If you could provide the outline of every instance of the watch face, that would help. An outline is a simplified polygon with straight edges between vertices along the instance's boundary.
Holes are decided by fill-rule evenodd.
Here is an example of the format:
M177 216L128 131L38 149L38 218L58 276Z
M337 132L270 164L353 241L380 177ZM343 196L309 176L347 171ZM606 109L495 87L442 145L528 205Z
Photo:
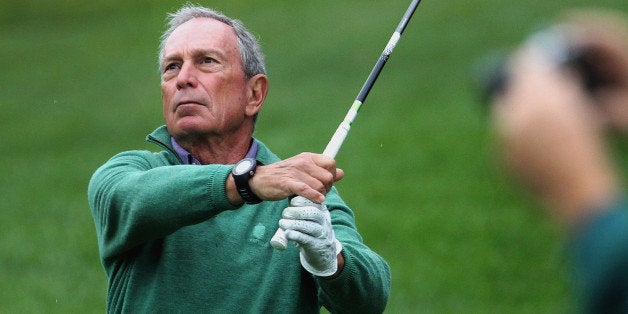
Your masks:
M244 159L236 164L234 167L233 172L237 175L239 175L248 172L246 171L250 171L254 164L253 160L249 159Z

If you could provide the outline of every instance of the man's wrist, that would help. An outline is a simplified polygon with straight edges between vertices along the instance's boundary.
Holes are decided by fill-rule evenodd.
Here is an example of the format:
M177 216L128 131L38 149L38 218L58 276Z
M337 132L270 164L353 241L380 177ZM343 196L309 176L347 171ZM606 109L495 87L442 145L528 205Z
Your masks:
M235 206L239 206L245 203L244 202L244 201L237 190L233 176L230 172L226 180L225 187L225 191L227 199L229 203Z

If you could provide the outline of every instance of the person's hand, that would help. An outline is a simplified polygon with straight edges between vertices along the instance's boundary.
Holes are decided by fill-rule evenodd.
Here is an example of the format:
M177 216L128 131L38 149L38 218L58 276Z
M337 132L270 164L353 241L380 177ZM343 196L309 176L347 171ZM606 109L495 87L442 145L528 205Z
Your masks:
M306 153L302 153L298 155L272 164L257 167L254 177L249 182L251 189L255 195L264 200L278 200L290 197L295 195L299 195L317 203L323 203L326 194L331 188L333 184L343 178L344 172L340 169L336 168L335 160L320 154Z
M295 242L299 245L301 265L309 272L314 275L322 277L327 277L335 274L338 270L338 255L342 249L342 245L335 237L331 222L330 214L325 205L308 202L301 198L293 198L289 207L285 208L282 214L282 218L279 222L279 226L285 231L286 238Z
M493 109L493 119L498 136L501 141L507 164L516 176L525 183L544 200L558 217L569 224L576 224L589 216L592 209L606 201L616 192L617 178L606 151L600 120L594 109L591 98L583 89L578 77L572 73L553 64L542 52L534 47L523 47L515 56L510 65L511 76L505 91L496 97Z

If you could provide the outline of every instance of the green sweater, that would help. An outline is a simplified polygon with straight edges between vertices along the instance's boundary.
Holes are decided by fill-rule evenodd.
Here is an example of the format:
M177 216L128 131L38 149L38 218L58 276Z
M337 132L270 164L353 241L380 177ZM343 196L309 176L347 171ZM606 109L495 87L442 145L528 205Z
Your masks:
M571 247L574 260L574 270L577 292L581 300L582 313L628 313L628 197L623 196L605 206L598 215L589 221L572 239Z
M225 181L233 165L183 165L172 149L167 129L163 125L146 138L164 148L161 152L129 151L114 156L94 173L89 183L88 197L95 224L101 260L109 280L107 303L107 312L202 312L225 313L241 312L252 313L319 313L321 305L333 312L381 312L385 309L390 289L390 269L385 260L365 245L355 225L354 214L340 198L335 188L327 194L326 204L330 211L335 234L343 246L345 265L339 276L333 279L320 278L307 273L299 264L299 249L293 245L284 251L276 251L269 244L283 209L288 205L287 201L266 201L256 205L233 206L226 200ZM259 142L257 159L266 165L280 160L264 144Z

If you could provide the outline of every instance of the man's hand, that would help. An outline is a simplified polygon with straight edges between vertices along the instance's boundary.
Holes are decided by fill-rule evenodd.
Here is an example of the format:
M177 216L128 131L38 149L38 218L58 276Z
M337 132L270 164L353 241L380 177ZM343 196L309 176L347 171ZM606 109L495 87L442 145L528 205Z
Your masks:
M300 258L302 266L309 272L317 276L326 277L331 276L337 273L339 261L338 257L342 247L341 243L335 238L331 223L330 214L325 205L308 202L300 198L295 198L291 200L291 206L284 209L279 226L285 230L286 239L295 241L300 246Z
M290 197L295 195L299 195L317 203L323 203L326 194L331 188L333 184L343 178L344 172L340 169L336 168L335 160L321 154L305 153L271 164L258 167L255 174L251 179L249 183L253 193L263 200L278 200Z

